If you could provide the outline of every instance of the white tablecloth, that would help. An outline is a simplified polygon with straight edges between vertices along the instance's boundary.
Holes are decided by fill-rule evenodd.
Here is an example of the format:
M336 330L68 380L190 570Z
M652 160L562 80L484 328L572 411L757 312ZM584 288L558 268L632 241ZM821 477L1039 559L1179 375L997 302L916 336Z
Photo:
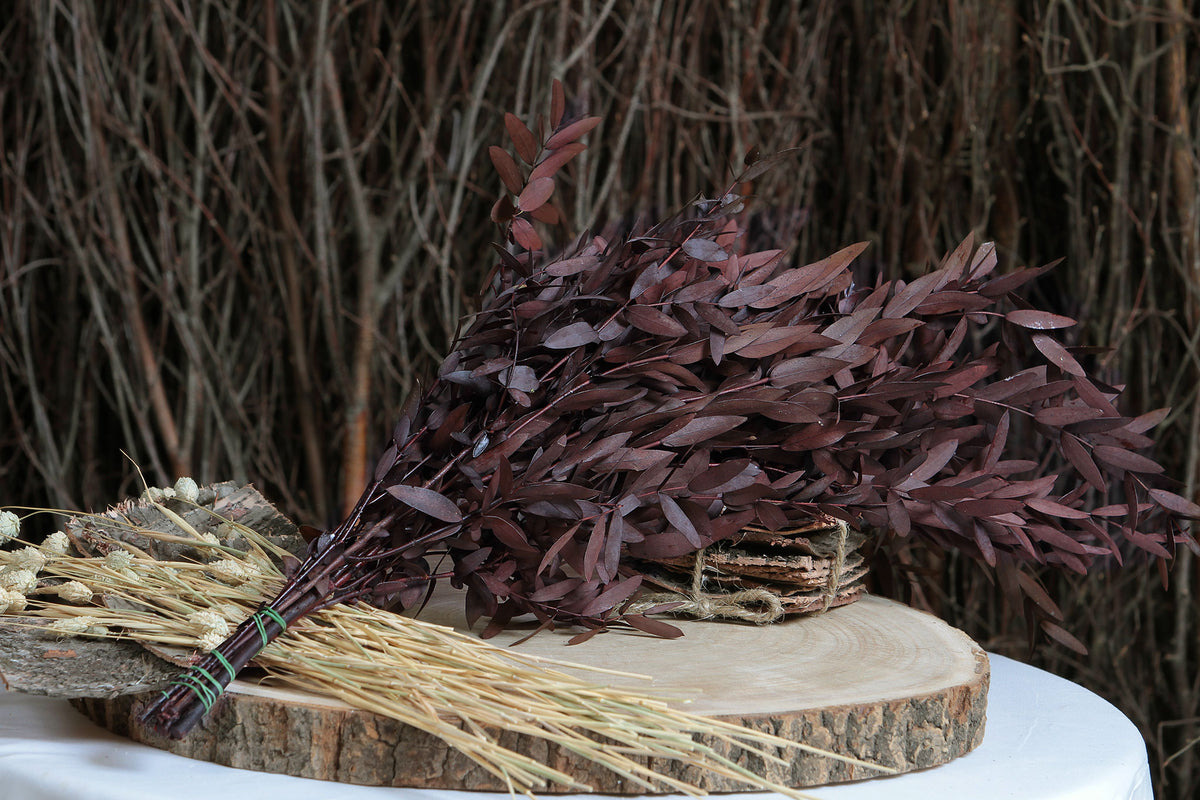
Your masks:
M993 655L986 733L983 743L972 753L941 767L901 776L810 790L820 800L926 800L945 798L1049 800L1153 800L1145 746L1134 725L1109 703L1075 684L1013 660ZM183 758L124 740L93 725L64 702L0 691L0 799L13 800L245 800L262 797L301 800L500 800L504 795L351 786L233 769ZM725 795L727 798L771 799L769 795Z

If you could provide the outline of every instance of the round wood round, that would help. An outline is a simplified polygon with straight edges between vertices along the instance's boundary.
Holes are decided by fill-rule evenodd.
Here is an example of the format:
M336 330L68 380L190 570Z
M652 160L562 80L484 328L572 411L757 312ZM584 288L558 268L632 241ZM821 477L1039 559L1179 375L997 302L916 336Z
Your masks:
M983 737L989 669L986 654L964 634L932 616L881 598L868 597L829 612L764 626L684 620L676 621L686 635L673 641L613 630L574 647L564 646L569 634L545 631L518 646L525 653L651 676L628 686L691 700L683 707L694 713L715 716L904 772L942 764L975 748ZM155 737L134 722L138 696L72 701L82 712L106 728L178 754L242 768L358 784L505 791L497 779L437 739L408 726L327 699L236 681L203 725L180 742ZM875 772L800 751L790 751L787 767L759 761L753 766L777 782L802 787L871 777ZM503 744L563 769L606 794L643 791L624 785L621 778L536 739L500 733ZM422 619L462 627L461 598L441 595L422 614ZM676 774L710 791L737 791L746 785L681 767ZM491 640L503 647L525 634L516 629ZM657 768L670 771L673 765L659 762Z

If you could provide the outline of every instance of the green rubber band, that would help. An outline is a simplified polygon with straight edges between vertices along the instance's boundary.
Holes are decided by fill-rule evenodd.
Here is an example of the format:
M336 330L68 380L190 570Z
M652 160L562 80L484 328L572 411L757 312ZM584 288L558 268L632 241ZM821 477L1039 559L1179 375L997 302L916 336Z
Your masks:
M196 677L189 672L186 676L180 676L189 682L189 684L198 695L203 694L204 698L202 701L205 707L206 712L210 710L216 701L216 694Z
M199 683L197 679L187 674L180 675L180 680L172 681L171 684L183 687L193 692L197 696L204 708L206 713L210 711L215 699L211 697L210 690Z
M257 628L262 640L262 645L264 648L268 645L269 641L264 623L259 613L255 613L252 618Z
M202 667L197 665L191 668L212 683L216 694L218 696L223 693L225 686L210 673Z
M269 606L265 606L260 612L268 616L280 626L282 632L286 631L287 627L287 622L275 609Z
M193 676L189 676L190 680L192 684L198 692L202 691L206 698L205 707L206 712L210 711L215 704L216 700L216 695L197 678Z
M190 671L179 677L188 682L198 694L203 694L206 699L205 705L206 713L216 703L217 695L197 677Z
M219 662L227 671L231 680L236 676L236 672L230 662L217 650L213 650L210 654L216 658Z

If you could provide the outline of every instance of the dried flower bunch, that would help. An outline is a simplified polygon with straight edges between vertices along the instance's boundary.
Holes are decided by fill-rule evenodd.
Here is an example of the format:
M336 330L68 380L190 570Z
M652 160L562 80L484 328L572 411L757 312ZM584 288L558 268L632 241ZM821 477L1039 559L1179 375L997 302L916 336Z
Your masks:
M544 789L587 791L593 789L562 768L506 747L496 732L515 731L610 770L641 790L704 794L703 783L711 775L798 798L807 796L755 772L729 754L736 748L760 761L785 767L801 752L838 761L867 775L890 773L892 769L677 709L664 699L645 695L637 686L610 673L525 655L519 649L501 648L454 630L352 602L310 615L256 656L256 664L268 672L271 683L336 698L356 708L399 721L437 737L479 764L515 793ZM11 554L0 550L0 563L11 564L36 552L40 561L28 605L9 609L2 622L47 630L58 636L131 639L178 663L189 663L195 650L210 652L226 637L231 626L277 592L285 580L277 568L299 542L294 530L254 489L229 483L199 488L189 477L183 487L151 488L140 502L128 501L102 514L67 515L66 532ZM185 680L205 708L212 705L220 692L203 675L199 681ZM702 777L692 784L660 769L664 758L694 767ZM0 512L0 531L16 540L20 522L12 512ZM144 689L144 669L122 669L127 689Z
M555 173L584 147L578 140L598 119L565 120L562 89L555 84L548 128L540 119L535 133L510 114L505 124L524 167L498 147L491 159L508 191L492 210L513 248L503 248L489 293L426 392L404 412L360 502L345 521L318 537L278 597L231 635L205 670L229 678L295 618L336 603L361 599L386 607L416 605L438 577L465 588L468 618L490 617L489 631L530 613L544 625L579 624L592 633L618 622L653 634L672 635L673 627L628 605L643 588L642 566L736 539L748 525L775 532L829 518L877 535L911 536L976 556L1051 618L1058 608L1018 563L1046 563L1084 573L1097 556L1122 556L1122 542L1164 559L1187 537L1175 517L1200 515L1193 503L1151 483L1161 467L1138 451L1152 444L1146 433L1165 412L1127 418L1117 409L1119 390L1090 378L1075 354L1046 331L1071 326L1073 320L1028 307L1014 292L1044 269L997 274L994 248L965 242L936 270L913 281L855 285L850 268L861 243L798 269L784 265L781 250L746 252L738 218L745 201L734 189L616 242L587 236L558 257L546 257L533 221L554 222ZM180 736L200 717L194 695L179 687L147 712L146 720ZM1061 474L1045 474L1036 461L1010 457L1006 446L1011 428L1028 425L1068 466ZM1088 489L1105 494L1112 480L1124 488L1123 502L1085 508ZM733 187L752 181L773 164L771 159L751 163ZM1047 618L1044 629L1067 642L1071 637Z

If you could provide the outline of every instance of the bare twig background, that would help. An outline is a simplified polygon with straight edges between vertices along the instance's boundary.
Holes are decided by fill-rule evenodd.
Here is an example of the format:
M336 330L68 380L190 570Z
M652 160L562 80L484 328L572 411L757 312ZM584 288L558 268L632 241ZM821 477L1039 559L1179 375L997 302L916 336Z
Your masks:
M1127 383L1140 411L1170 404L1157 455L1195 496L1200 475L1200 193L1200 82L1200 25L1194 0L1139 5L1122 0L908 2L682 2L675 0L348 3L341 0L158 0L152 3L22 0L0 30L0 503L97 509L137 489L132 461L160 484L186 472L201 480L251 480L302 522L328 524L354 497L401 404L439 359L491 262L489 208L499 188L484 151L503 139L502 111L528 118L547 106L551 78L563 79L576 112L606 117L555 196L567 222L559 239L675 207L720 185L746 152L801 148L791 161L756 182L755 231L804 259L868 238L863 274L914 275L971 231L996 241L1007 265L1066 259L1039 287L1038 303L1082 318L1079 340L1113 347L1100 361L1112 382ZM1184 798L1199 792L1200 678L1194 557L1182 553L1166 588L1138 562L1085 581L1047 576L1090 657L1044 646L1033 660L1096 689L1132 717L1147 738L1160 796ZM1027 655L1021 609L1004 609L994 588L958 558L894 550L895 591L941 612L996 652Z

